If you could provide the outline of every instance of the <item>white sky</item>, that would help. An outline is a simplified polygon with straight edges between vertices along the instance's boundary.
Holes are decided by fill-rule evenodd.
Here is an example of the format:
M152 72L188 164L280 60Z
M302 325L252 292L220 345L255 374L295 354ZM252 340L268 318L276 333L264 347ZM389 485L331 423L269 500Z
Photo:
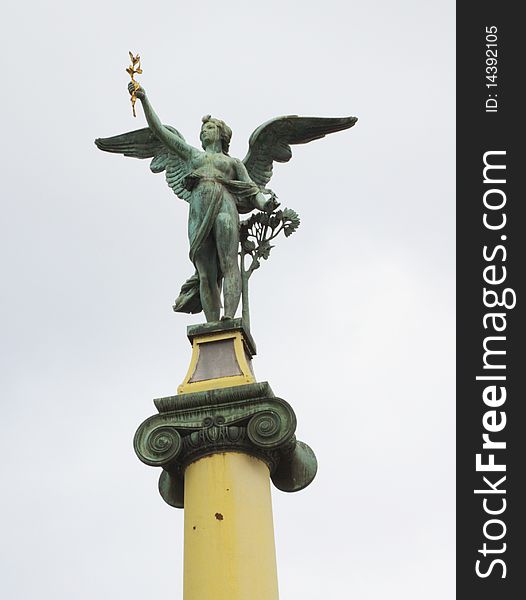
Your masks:
M299 494L273 493L281 599L358 598L362 600L445 600L454 592L454 3L419 0L247 2L73 2L52 0L5 5L0 32L3 43L0 89L3 123L0 252L3 282L0 302L2 351L0 367L2 411L0 525L0 596L8 600L85 600L182 598L182 513L164 504L156 489L159 472L140 463L132 451L132 437L138 425L155 410L151 399L176 393L191 355L184 328L204 317L173 314L171 305L182 283L192 272L186 237L187 205L172 194L161 175L151 175L147 162L101 153L92 140L145 126L142 112L133 120L127 90L128 49L141 54L144 73L140 79L160 117L197 146L201 115L213 113L233 128L231 155L244 158L250 133L261 123L277 115L359 116L355 128L294 149L291 163L276 166L270 185L283 204L300 212L302 226L292 238L279 240L270 259L251 279L252 330L258 346L255 374L295 407L299 438L315 449L320 467L315 483Z

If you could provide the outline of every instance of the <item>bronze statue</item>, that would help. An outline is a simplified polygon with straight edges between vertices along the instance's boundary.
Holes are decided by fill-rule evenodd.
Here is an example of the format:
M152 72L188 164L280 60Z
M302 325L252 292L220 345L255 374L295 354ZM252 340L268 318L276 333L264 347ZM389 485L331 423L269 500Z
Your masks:
M267 259L271 248L269 241L282 231L288 236L298 227L299 221L296 213L289 209L279 211L275 194L266 187L272 175L273 162L288 162L292 155L290 145L303 144L323 137L328 134L350 128L358 121L355 117L327 118L284 116L273 119L258 127L250 137L248 153L242 161L228 155L232 130L222 121L209 116L203 117L200 138L203 151L188 144L177 130L170 126L162 124L151 105L145 91L135 80L128 87L131 96L141 101L149 127L108 138L100 138L94 141L99 149L141 159L152 158L150 166L153 173L165 172L167 183L178 197L189 203L188 233L190 245L190 258L197 271L184 283L173 308L178 312L198 313L203 309L207 322L219 321L221 302L220 291L223 286L224 310L223 320L234 318L243 289L243 316L248 322L248 278L259 265L259 258ZM255 210L260 212L240 225L239 214L248 213ZM247 270L244 263L246 254L252 257L251 265Z

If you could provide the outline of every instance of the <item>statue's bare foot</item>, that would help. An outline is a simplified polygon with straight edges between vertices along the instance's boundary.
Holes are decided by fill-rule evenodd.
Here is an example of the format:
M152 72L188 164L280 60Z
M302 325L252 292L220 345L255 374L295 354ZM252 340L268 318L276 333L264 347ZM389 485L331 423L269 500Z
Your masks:
M233 317L225 315L224 314L221 318L221 322L222 321L232 320L233 318Z

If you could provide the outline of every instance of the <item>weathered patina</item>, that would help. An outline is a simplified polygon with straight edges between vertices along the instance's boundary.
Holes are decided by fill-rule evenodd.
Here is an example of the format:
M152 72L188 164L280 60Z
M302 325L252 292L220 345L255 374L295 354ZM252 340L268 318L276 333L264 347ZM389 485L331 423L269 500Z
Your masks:
M274 193L266 187L271 178L274 162L288 162L292 156L291 145L307 143L331 133L350 128L357 122L355 117L333 118L303 117L292 115L274 118L257 128L250 137L248 153L242 161L228 155L232 131L223 121L209 116L203 117L200 135L203 150L191 146L175 128L161 123L144 90L135 80L129 84L129 95L140 100L149 127L107 138L95 139L98 149L140 159L151 158L150 169L155 173L165 172L168 185L177 196L189 203L188 233L190 246L190 258L196 271L183 285L173 307L176 312L198 313L204 311L208 323L218 321L221 316L221 289L223 289L224 309L223 319L234 319L242 295L244 321L249 328L248 293L248 278L260 264L260 259L268 259L272 247L269 242L282 230L287 237L300 225L297 213L290 209L278 210L279 204ZM247 222L240 222L239 215L256 211ZM245 265L245 257L251 258L250 264Z
M159 483L159 490L166 502L173 506L182 508L184 503L184 474L188 465L205 456L223 452L238 452L251 455L265 462L270 470L272 481L279 490L290 492L301 490L312 482L317 470L317 463L314 453L308 445L295 438L296 416L290 405L285 400L275 397L268 383L263 382L162 398L155 401L159 414L152 416L142 423L135 434L134 448L141 461L148 465L163 468Z

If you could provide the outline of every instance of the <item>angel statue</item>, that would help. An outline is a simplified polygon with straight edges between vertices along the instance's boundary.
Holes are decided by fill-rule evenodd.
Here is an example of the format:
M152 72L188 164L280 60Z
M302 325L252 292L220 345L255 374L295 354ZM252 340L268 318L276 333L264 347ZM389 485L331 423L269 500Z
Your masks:
M221 309L221 288L223 288L224 314L222 319L234 319L243 288L239 261L240 237L240 214L258 210L270 215L280 206L274 193L265 187L272 176L273 161L288 162L292 155L290 145L303 144L332 133L353 127L356 117L336 118L321 118L290 116L277 117L258 127L250 137L248 153L242 161L228 155L232 131L223 121L209 116L203 116L200 137L203 151L191 146L175 128L162 124L151 105L144 89L130 82L128 90L141 101L148 127L112 137L94 140L100 150L142 159L151 158L150 168L153 173L165 172L168 185L179 198L189 203L188 233L190 246L189 256L197 271L184 283L173 308L177 312L197 313L204 311L207 322L219 321Z

